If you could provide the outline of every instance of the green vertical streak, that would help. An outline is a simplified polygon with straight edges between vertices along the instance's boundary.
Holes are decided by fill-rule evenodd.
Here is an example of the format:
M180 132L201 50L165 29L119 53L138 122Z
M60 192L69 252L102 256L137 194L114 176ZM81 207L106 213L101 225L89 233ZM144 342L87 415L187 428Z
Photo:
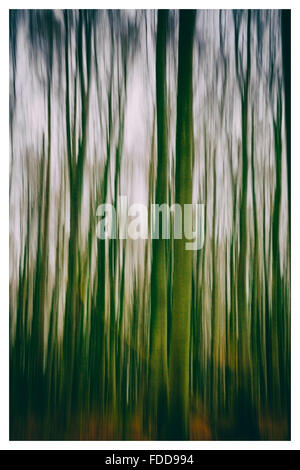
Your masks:
M230 304L229 333L230 340L229 343L228 359L229 363L229 376L231 391L230 395L231 403L235 394L236 386L236 378L237 346L237 300L236 279L237 265L236 258L237 260L236 251L236 232L237 208L237 177L234 178L232 145L230 140L229 144L230 164L232 199L232 230L230 244Z
M40 252L38 260L38 269L39 275L37 281L37 290L36 309L32 334L36 342L34 350L34 357L35 369L33 382L34 406L37 407L39 414L44 412L44 407L45 392L44 387L44 326L45 308L47 281L48 276L47 272L48 268L48 255L49 233L49 215L50 193L51 152L51 77L48 80L47 98L48 120L48 148L47 155L46 184L45 191L43 195L44 199L44 203L42 215L42 232L40 244Z
M106 365L105 344L105 323L106 287L106 245L104 239L97 239L97 277L96 284L95 303L92 307L91 316L91 326L89 342L90 372L91 402L92 408L104 415L105 403L105 369ZM103 176L100 187L97 193L97 199L102 204L106 203L108 190L108 178L111 158L110 143L110 133L107 137L107 156L104 168ZM111 110L111 92L108 93L108 109ZM111 126L111 113L109 113L109 130ZM97 87L101 86L97 81ZM96 61L96 71L98 66ZM110 91L112 84L110 81ZM98 80L100 79L97 73Z
M44 135L43 135L41 163L39 174L40 179L39 184L39 189L38 193L39 197L38 206L38 225L37 240L36 261L34 278L33 297L32 327L30 341L29 340L30 348L30 358L29 373L31 380L35 377L37 369L39 369L38 358L42 356L37 354L38 349L40 349L39 340L40 336L39 335L40 305L40 289L42 265L42 235L43 231L44 185L45 152ZM32 395L32 382L31 382L29 394L29 400L36 404L38 403Z
M264 229L263 234L263 261L264 283L264 322L265 342L264 346L265 366L266 398L265 406L268 402L271 391L271 347L270 324L270 301L269 296L268 273L269 273L268 266L269 265L267 257L266 229ZM263 226L266 227L266 184L264 184L264 195L263 216ZM266 182L265 170L264 172L264 183Z
M259 407L261 404L261 394L265 397L266 392L264 380L264 360L262 342L262 327L263 329L261 304L262 292L262 282L260 265L259 241L257 207L255 187L256 174L255 173L255 163L254 159L255 151L254 114L254 111L252 108L251 141L251 176L252 196L253 218L254 232L253 255L253 261L250 256L250 265L252 269L251 310L251 349L253 392L254 403Z
M203 397L204 405L206 405L206 394L205 392L206 388L207 374L206 376L207 365L205 359L202 344L203 346L204 335L203 320L205 309L205 299L204 295L205 289L205 272L206 248L206 244L197 256L201 256L201 272L200 287L198 284L199 293L197 303L197 307L199 311L199 341L196 348L200 349L200 367L199 382L198 387L201 392ZM205 205L204 224L204 241L206 240L207 228L207 208L208 184L207 186L208 178L208 156L207 133L205 125L204 128L204 155L205 167L204 174L204 201Z
M58 315L59 307L59 292L62 280L61 271L61 259L63 236L61 241L60 235L61 229L62 197L63 192L61 189L60 194L58 212L57 234L55 268L56 275L55 277L50 310L50 315L47 347L46 366L45 373L47 390L45 387L46 399L47 399L46 406L47 417L46 426L51 422L51 418L56 415L57 405L57 376L58 372L57 355L56 357L58 343L57 342Z
M244 372L248 374L249 358L249 353L247 337L247 307L246 284L247 242L247 199L248 177L248 154L247 149L248 115L248 96L244 96L242 99L242 183L240 213L240 243L238 267L238 326L239 337L238 341L239 349L239 360L241 376L241 380Z
M174 439L188 439L189 435L189 363L190 329L191 292L192 274L192 251L185 251L185 236L180 239L174 239L174 268L173 291L172 321L170 351L170 437ZM182 10L180 14L179 27L179 50L177 104L176 153L175 203L179 203L183 211L184 204L192 204L192 175L193 157L192 152L193 144L192 140L193 134L193 97L192 76L193 54L193 37L196 13L192 10L186 11Z
M251 408L251 402L250 351L248 322L249 314L247 292L247 262L248 242L247 205L248 183L248 109L251 60L251 53L250 49L251 41L251 10L247 11L247 41L245 73L240 74L239 65L239 49L238 45L239 35L237 32L235 45L236 57L236 72L240 91L241 99L242 139L242 179L241 184L240 219L238 268L237 291L238 323L238 389L237 412L238 431L241 438L253 438L256 432L253 414Z
M218 393L219 391L218 372L219 366L219 331L220 325L218 307L218 285L217 262L217 254L216 250L217 240L216 222L217 210L217 199L216 162L216 150L213 153L213 211L212 218L213 216L211 246L212 260L212 280L211 303L211 395L211 400L212 414L216 415L218 413L219 397Z
M164 437L166 423L168 400L167 351L167 275L166 252L166 242L162 237L162 230L160 226L159 239L152 241L151 301L150 349L150 398L152 419L155 427L155 432L158 438ZM157 172L155 198L156 204L162 204L167 202L168 192L168 148L166 102L166 41L168 18L168 10L158 10L156 57L156 90L157 112Z
M69 421L72 407L75 409L78 401L78 374L81 374L80 366L76 368L76 360L81 360L82 332L82 320L81 316L83 312L80 298L79 269L80 254L79 241L79 233L84 165L86 155L90 89L91 67L91 29L92 27L90 13L86 11L80 11L77 29L77 44L78 70L80 86L81 102L81 134L78 139L78 144L77 161L75 156L76 152L75 145L73 145L72 152L72 160L69 159L70 191L70 233L68 255L68 279L67 284L64 329L64 380L66 385L65 390L65 409L67 422ZM68 129L68 105L66 111L66 123ZM84 62L86 66L86 79L84 71ZM83 53L85 49L85 61ZM77 129L74 122L74 130ZM85 42L85 48L82 46Z
M285 115L286 152L287 166L288 201L288 213L289 235L288 245L287 282L289 282L290 276L291 225L291 10L282 10L281 15L281 28L282 50L283 71L284 81L284 93ZM287 389L286 393L287 409L289 424L289 431L290 429L290 422L291 412L290 408L291 404L290 389L291 384L290 367L290 346L289 342L290 334L290 296L288 292L283 305L287 306L285 315L286 321L286 350L285 362L287 366L285 374L286 385Z
M282 315L282 297L281 290L282 286L280 264L280 220L282 176L282 140L281 136L282 128L282 115L281 90L278 90L276 116L273 123L274 128L275 158L275 168L276 178L273 209L272 232L272 355L273 377L273 396L272 405L277 408L280 407L283 389L283 339L284 319Z

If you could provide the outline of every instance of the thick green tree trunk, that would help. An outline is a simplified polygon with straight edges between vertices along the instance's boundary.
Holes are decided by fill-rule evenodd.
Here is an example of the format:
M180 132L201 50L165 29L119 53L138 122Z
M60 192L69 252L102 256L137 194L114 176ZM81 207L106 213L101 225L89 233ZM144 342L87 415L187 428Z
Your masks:
M174 239L174 270L172 317L170 349L170 437L174 439L189 439L189 351L190 339L190 320L192 277L192 251L186 250L186 240L183 229L182 239ZM179 49L177 107L176 142L176 168L175 201L184 210L184 204L192 204L192 180L193 158L193 90L192 81L193 59L193 37L196 13L192 10L180 11L179 36Z

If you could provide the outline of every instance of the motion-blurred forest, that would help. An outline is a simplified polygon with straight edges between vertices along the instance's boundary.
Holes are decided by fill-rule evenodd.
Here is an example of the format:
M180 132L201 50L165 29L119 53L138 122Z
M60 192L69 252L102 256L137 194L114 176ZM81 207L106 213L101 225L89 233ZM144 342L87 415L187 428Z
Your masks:
M229 440L290 439L290 10L179 11L127 10L10 10L10 183L10 439L19 440L224 439ZM96 232L98 205L108 202L114 205L118 213L120 196L126 195L130 203L205 204L204 247L197 251L185 251L185 237L178 239L98 239Z

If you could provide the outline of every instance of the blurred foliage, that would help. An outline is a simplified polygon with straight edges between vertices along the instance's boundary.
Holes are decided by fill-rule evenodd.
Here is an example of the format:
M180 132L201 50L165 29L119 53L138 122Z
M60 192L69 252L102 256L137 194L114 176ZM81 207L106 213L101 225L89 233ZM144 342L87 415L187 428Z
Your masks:
M290 12L273 10L198 11L10 10L10 438L14 440L109 439L290 439ZM131 202L181 204L197 202L205 203L205 244L200 251L185 251L185 238L165 240L96 239L96 207L109 201L119 212L120 195L127 195Z

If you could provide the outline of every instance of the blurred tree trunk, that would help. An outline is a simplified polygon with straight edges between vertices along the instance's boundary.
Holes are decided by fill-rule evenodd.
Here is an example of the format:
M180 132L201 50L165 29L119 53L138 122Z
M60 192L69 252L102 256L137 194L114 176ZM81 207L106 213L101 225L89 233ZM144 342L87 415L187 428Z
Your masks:
M192 277L192 252L185 249L186 239L182 230L182 239L174 239L174 269L172 318L170 348L170 437L174 439L189 439L189 369L190 320ZM194 29L196 13L192 10L180 10L179 33L177 103L176 146L175 202L181 206L182 212L185 204L192 204L193 139L193 88L192 84L193 44Z
M285 118L286 150L287 165L288 203L288 223L289 229L288 252L288 276L290 276L290 261L291 239L291 10L282 10L281 23L282 51L284 86ZM286 328L288 345L286 351L288 356L286 373L287 387L287 401L288 419L290 424L291 413L290 406L291 402L290 389L290 384L291 380L290 373L290 358L289 333L290 329L289 320L287 320ZM290 308L290 298L287 298L288 307L286 311L289 316Z
M68 278L66 292L66 302L64 332L64 357L66 386L65 390L66 410L66 419L70 416L71 407L76 405L78 397L78 375L81 371L79 367L75 368L76 359L80 359L79 351L81 324L81 304L79 282L79 261L80 257L79 246L79 235L82 193L83 186L84 164L86 155L90 84L91 70L91 38L92 20L88 11L79 11L79 15L77 27L77 60L78 68L75 73L79 75L79 81L81 104L81 113L80 126L81 134L78 138L77 149L75 143L76 123L76 78L74 92L73 143L72 149L69 148L68 158L70 193L70 231L68 261ZM70 143L68 127L70 130L68 103L66 109L67 139ZM66 71L68 67L68 61L66 57ZM66 87L67 92L69 84L67 80ZM68 49L68 40L65 45Z
M34 376L33 383L34 395L33 404L40 412L44 407L44 334L45 312L45 303L47 298L48 272L49 223L50 201L51 152L51 96L52 84L53 62L54 22L54 15L52 11L45 11L45 13L39 16L32 12L30 17L32 22L36 21L37 28L41 28L46 23L45 35L47 46L47 60L46 64L47 76L47 152L46 180L44 183L44 162L42 163L41 184L41 196L42 200L40 207L39 221L41 224L39 229L42 233L38 235L39 240L38 244L37 265L38 275L36 279L36 287L34 301L33 326L32 325L33 350ZM38 36L34 41L41 40ZM45 183L45 188L42 187Z
M162 223L160 223L159 238L152 241L152 262L151 285L151 304L150 379L151 408L158 438L163 437L167 414L168 398L167 353L167 275L166 252L166 240L162 238ZM157 169L155 203L159 205L167 203L168 193L168 146L166 100L166 43L168 16L168 10L158 10L156 60L156 87L157 115Z
M214 150L213 155L213 196L212 229L211 247L212 263L212 279L211 302L211 398L211 410L214 414L218 408L219 396L218 398L219 382L219 366L220 368L219 355L220 342L219 339L219 326L220 324L218 298L219 294L219 276L217 272L217 228L216 224L217 206L217 173L216 150Z
M237 409L237 418L239 431L241 438L252 438L256 431L252 412L250 395L251 389L250 364L250 352L249 329L248 322L249 314L247 290L247 263L248 241L247 206L248 184L248 132L249 112L248 108L251 61L251 10L248 9L246 19L246 57L245 70L243 70L243 64L240 56L239 43L241 19L240 12L234 11L235 41L235 56L236 74L240 93L241 103L242 159L242 169L241 192L240 209L239 213L240 217L239 244L237 291L238 325L238 372L239 376Z
M271 406L277 406L281 402L283 387L283 341L285 322L285 318L282 317L282 290L280 260L280 222L282 181L282 108L281 95L281 89L279 88L277 99L277 105L276 114L273 121L274 130L275 176L276 174L272 221L272 319L272 356L273 378L271 401Z

